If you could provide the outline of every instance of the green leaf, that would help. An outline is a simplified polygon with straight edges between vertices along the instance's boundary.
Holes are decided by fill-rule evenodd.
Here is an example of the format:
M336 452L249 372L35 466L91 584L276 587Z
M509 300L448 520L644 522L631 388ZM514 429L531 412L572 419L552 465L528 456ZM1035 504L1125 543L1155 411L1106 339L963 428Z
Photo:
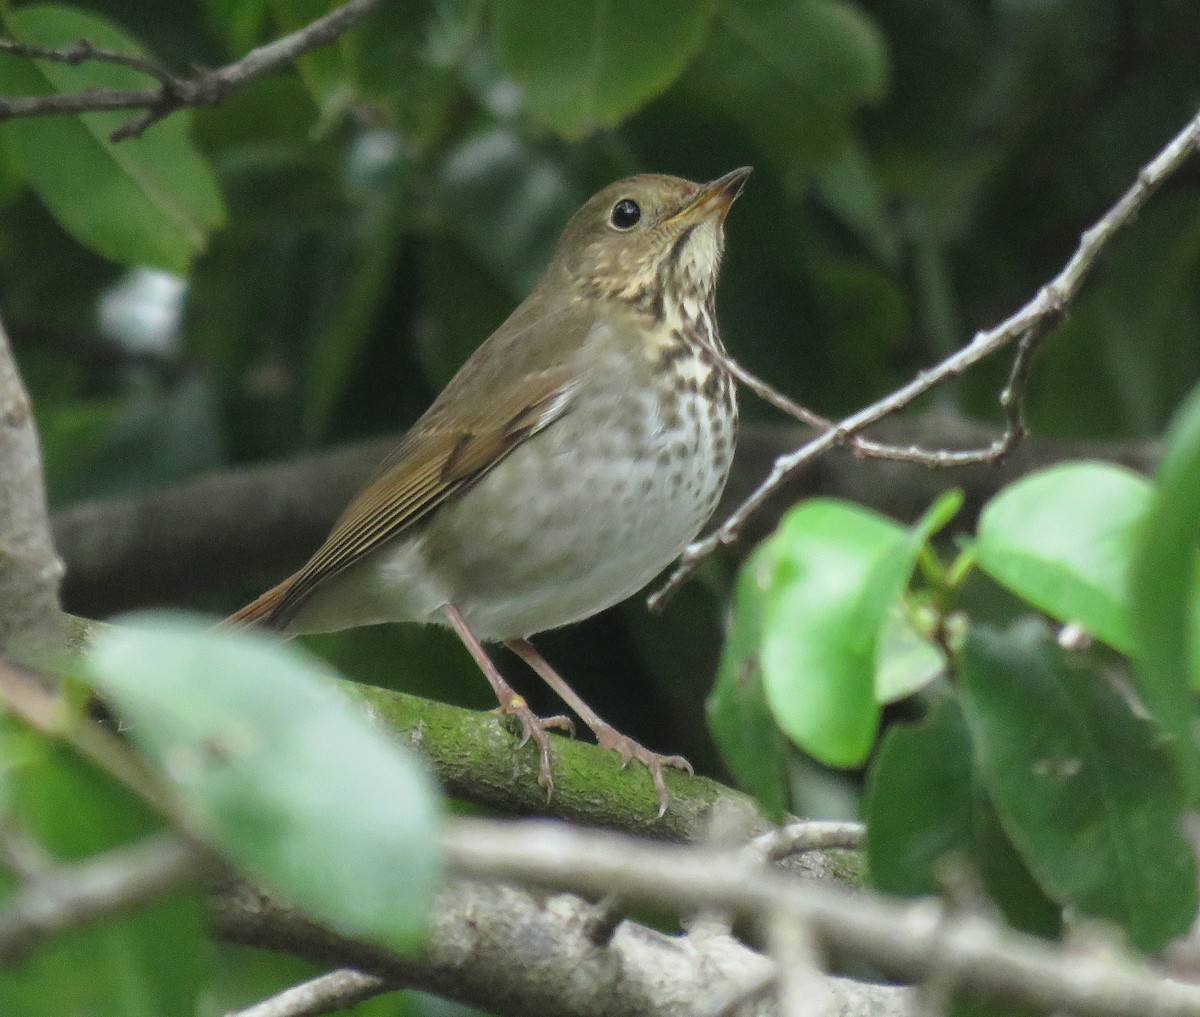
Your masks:
M887 82L887 54L882 33L858 6L839 0L743 0L736 4L721 4L708 42L681 82L695 106L712 112L738 126L791 184L808 183L844 151L853 139L853 114L863 105L881 97Z
M771 817L783 818L789 806L786 748L766 701L760 655L763 609L774 569L772 542L762 544L741 569L715 685L707 703L708 724L721 755L741 788L756 797Z
M17 964L0 966L0 1014L76 1014L91 1017L194 1017L209 952L204 906L198 890L181 890L127 914L86 924L67 933L53 936ZM64 863L88 860L109 849L134 842L160 826L160 822L137 797L65 748L0 719L0 737L10 755L15 828L31 837L53 858ZM0 871L0 911L5 908L5 873Z
M877 701L884 705L899 701L918 692L945 671L945 659L941 650L926 636L917 631L902 604L896 602L888 611L879 634L876 652L875 693Z
M501 67L521 89L523 104L530 114L568 138L580 138L599 128L613 127L665 90L677 77L705 39L715 7L715 0L658 0L650 5L636 0L601 0L564 4L551 0L497 0L493 8L492 30Z
M908 895L942 894L954 864L970 866L1012 925L1042 936L1056 936L1060 925L1060 909L1045 896L1002 829L984 789L978 784L972 761L971 741L959 705L953 698L939 698L928 715L917 725L894 725L885 734L871 764L866 785L867 859L873 884L881 890Z
M1197 908L1197 872L1191 848L1182 835L1183 799L1179 779L1156 725L1133 711L1128 701L1106 673L1076 655L1064 655L1040 624L1025 624L1003 633L976 627L967 633L958 673L978 769L1008 833L1047 894L1056 901L1122 925L1135 947L1152 953L1188 930Z
M982 512L978 527L977 562L991 577L1056 619L1080 624L1104 643L1127 655L1133 648L1127 587L1134 540L1149 503L1150 487L1143 477L1123 468L1103 463L1069 463L1043 470L1015 482L991 500Z
M921 551L933 536L949 522L963 505L962 491L953 490L943 493L893 547L876 564L863 590L859 608L859 618L865 632L870 632L874 647L875 693L877 702L886 703L917 691L940 673L944 665L941 652L926 638L920 635L901 617L902 628L898 632L894 623L900 600L909 582Z
M963 502L960 492L947 492L908 530L857 505L813 498L789 512L770 541L771 553L764 560L772 572L762 614L762 666L768 703L780 726L793 741L826 765L858 766L870 751L878 724L880 696L896 696L906 684L911 691L937 672L918 675L908 663L895 659L896 650L911 650L880 639L888 619L908 583L921 547L953 516Z
M89 248L117 262L152 265L183 273L224 217L221 199L207 163L190 144L186 111L176 112L138 138L113 145L109 134L138 113L117 111L82 115L17 118L3 125L0 137L23 166L26 179L64 229ZM135 88L153 86L153 80L127 67L91 61L76 66L46 61L35 62L5 54L0 59L0 92L12 95L64 94L95 88ZM89 39L95 45L128 53L142 53L142 49L109 22L93 14L58 5L35 5L12 10L3 17L8 33L18 41L54 47Z
M903 545L906 534L896 523L854 505L815 498L790 510L772 539L774 572L764 606L761 660L767 700L779 725L794 742L826 765L849 767L863 762L872 746L880 714L874 691L876 641L888 604L872 593L864 608L864 595L872 583L873 572L890 552Z
M336 689L318 664L300 652L253 632L208 630L196 622L147 615L103 634L85 659L92 682L130 725L130 737L177 787L199 832L252 876L279 891L317 918L345 933L377 940L395 948L412 947L422 932L437 878L436 844L437 794L424 770Z
M1173 736L1172 749L1187 780L1192 802L1200 795L1200 761L1195 740L1196 698L1192 690L1200 684L1200 634L1196 627L1197 548L1200 544L1200 389L1196 390L1181 410L1168 435L1166 451L1156 477L1156 485L1137 544L1130 580L1131 605L1136 643L1134 658L1137 687L1149 710Z

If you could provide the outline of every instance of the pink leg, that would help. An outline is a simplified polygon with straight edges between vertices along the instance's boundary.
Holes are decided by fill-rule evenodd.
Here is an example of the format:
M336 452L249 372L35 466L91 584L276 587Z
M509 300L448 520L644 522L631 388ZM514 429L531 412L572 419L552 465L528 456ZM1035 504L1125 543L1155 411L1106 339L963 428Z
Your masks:
M555 728L574 733L574 724L567 717L559 716L542 719L536 716L529 708L526 702L505 680L488 656L483 646L470 630L458 609L451 604L446 604L442 610L461 641L471 654L491 686L498 700L500 713L518 717L522 728L521 747L532 739L537 746L540 754L538 784L546 790L548 800L553 791L549 742L545 730Z
M693 774L692 765L681 756L665 756L654 753L618 731L598 716L572 689L527 639L508 640L505 645L522 658L578 715L594 733L600 746L618 752L624 767L633 758L644 764L651 773L656 791L660 817L665 813L669 799L662 772L665 765Z

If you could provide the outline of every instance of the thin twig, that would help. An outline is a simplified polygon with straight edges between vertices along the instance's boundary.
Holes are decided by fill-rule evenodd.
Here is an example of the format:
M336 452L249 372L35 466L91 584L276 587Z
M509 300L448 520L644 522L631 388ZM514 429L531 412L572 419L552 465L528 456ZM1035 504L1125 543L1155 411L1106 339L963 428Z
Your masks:
M1113 237L1133 219L1156 189L1200 147L1200 114L1196 115L1141 171L1119 200L1092 226L1082 234L1078 247L1063 269L1017 312L991 330L981 331L967 345L880 400L841 420L796 450L777 459L769 475L711 535L688 546L666 583L647 599L650 610L659 610L667 597L689 577L701 561L722 546L736 542L746 521L791 475L820 456L888 416L898 412L935 387L975 366L983 359L1016 341L1022 342L1002 398L1010 424L1017 423L999 442L1019 441L1021 400L1033 355L1043 338L1059 323L1097 259Z
M795 855L811 851L844 850L856 850L861 848L866 832L862 823L849 822L804 820L796 822L760 835L748 843L744 849L751 857L768 862L777 862Z
M1071 1013L1079 1017L1197 1017L1200 1013L1200 987L1179 983L1149 970L1132 957L1114 950L1100 958L1037 939L979 915L949 914L938 900L902 902L876 894L794 877L750 863L737 850L660 844L611 833L540 821L510 822L459 818L447 824L442 838L443 856L451 874L472 879L503 880L550 890L595 895L614 893L625 899L680 912L720 908L755 921L782 915L810 931L817 950L864 964L912 984L943 977L961 995Z
M152 59L139 54L122 52L99 47L85 39L64 47L46 47L0 38L0 52L36 59L42 59L77 66L85 62L104 62L129 67L165 83L174 82L175 76L170 71Z
M155 809L169 822L181 830L187 828L179 804L165 788L158 776L123 742L98 725L89 721L31 672L0 658L0 707L41 733L64 741L82 756L95 764Z
M88 860L47 869L22 885L0 905L0 967L19 960L47 939L66 930L122 912L159 897L191 880L197 872L200 856L196 848L172 834L158 834L129 846L113 849Z
M359 1003L395 989L383 979L351 969L338 969L291 987L272 997L245 1009L227 1014L227 1017L314 1017L353 1007Z
M383 0L349 0L345 4L295 32L257 48L236 61L217 69L199 71L189 77L175 75L146 58L99 49L86 40L56 50L8 42L3 48L13 53L74 64L91 60L125 64L159 79L159 87L120 89L97 88L60 95L26 96L0 99L0 121L17 117L55 115L117 110L144 110L111 134L113 143L141 135L149 126L181 108L219 104L237 90L305 54L331 42L382 4Z
M837 444L845 446L862 458L904 462L936 469L957 468L996 462L1015 448L1024 432L1010 425L1002 435L980 449L926 449L916 445L898 445L883 443L852 433L838 431L835 436ZM834 422L797 403L749 371L722 350L710 349L711 355L728 373L769 403L799 421L823 432L837 430Z

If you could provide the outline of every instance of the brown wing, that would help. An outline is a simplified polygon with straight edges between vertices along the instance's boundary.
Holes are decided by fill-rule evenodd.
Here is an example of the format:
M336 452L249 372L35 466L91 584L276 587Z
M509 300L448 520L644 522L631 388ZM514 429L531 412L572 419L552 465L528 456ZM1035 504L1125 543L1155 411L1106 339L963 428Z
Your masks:
M568 373L560 367L522 378L520 406L512 408L511 397L492 407L492 415L480 414L470 428L448 426L448 415L438 403L419 421L375 477L339 518L323 545L299 571L227 619L226 624L258 624L282 630L319 584L336 575L429 513L443 501L480 479L523 441L552 423L566 411L572 391Z

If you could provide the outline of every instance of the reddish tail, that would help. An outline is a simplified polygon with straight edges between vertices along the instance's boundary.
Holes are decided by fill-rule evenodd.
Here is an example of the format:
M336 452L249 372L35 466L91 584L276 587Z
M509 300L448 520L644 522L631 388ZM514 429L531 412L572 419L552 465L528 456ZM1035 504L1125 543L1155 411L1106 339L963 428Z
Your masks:
M289 577L267 591L220 623L220 627L233 626L258 625L266 628L275 629L283 628L287 621L286 617L281 617L279 610L289 589L292 585L294 577Z

